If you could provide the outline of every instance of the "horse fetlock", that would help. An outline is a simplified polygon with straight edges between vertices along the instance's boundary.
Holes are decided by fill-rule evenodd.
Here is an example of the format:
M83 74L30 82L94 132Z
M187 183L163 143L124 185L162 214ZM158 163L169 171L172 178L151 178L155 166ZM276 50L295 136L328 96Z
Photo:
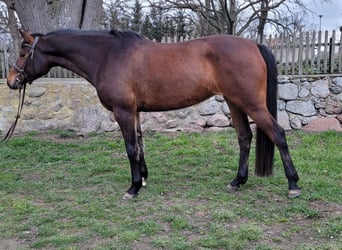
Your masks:
M143 180L141 179L138 181L133 181L131 186L128 190L127 193L131 195L135 195L136 196L143 185Z

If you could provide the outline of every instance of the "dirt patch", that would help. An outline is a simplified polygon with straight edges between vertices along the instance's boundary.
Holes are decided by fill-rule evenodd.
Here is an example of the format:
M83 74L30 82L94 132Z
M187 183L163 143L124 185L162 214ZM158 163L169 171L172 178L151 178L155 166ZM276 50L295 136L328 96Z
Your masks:
M0 237L0 248L6 250L11 250L24 249L29 248L29 245L24 243L17 239L1 239Z
M335 203L322 201L315 201L311 203L310 203L309 207L316 211L319 211L322 215L324 217L328 217L329 215L340 216L342 215L342 204Z
M319 226L319 222L324 218L328 218L334 216L340 216L342 212L342 205L337 203L321 201L314 201L309 204L309 207L320 213L320 218L313 219L304 217L298 217L290 219L288 222L275 225L261 225L264 233L264 236L262 240L258 241L258 244L264 245L272 248L273 247L277 249L296 249L302 245L304 245L310 249L316 249L315 247L323 244L327 246L327 249L330 249L329 246L335 249L336 243L336 239L323 234L321 226Z

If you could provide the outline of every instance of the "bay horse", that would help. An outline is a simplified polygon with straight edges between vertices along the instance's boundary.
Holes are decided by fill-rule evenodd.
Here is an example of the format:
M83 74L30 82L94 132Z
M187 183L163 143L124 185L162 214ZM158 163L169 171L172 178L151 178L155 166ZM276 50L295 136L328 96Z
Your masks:
M120 127L131 168L131 185L123 198L128 199L137 195L149 175L145 162L142 132L139 115L140 112L166 111L183 108L200 102L214 95L222 95L230 107L233 123L237 132L240 154L237 176L228 185L228 189L237 190L247 181L250 148L252 137L247 115L251 117L257 125L255 174L261 176L268 176L272 174L274 151L274 145L278 147L288 181L288 197L298 197L301 191L297 183L299 178L290 156L284 129L276 122L277 104L277 72L275 58L265 46L243 38L226 35L217 35L179 43L167 44L153 42L131 31L84 31L60 30L45 34L33 34L20 30L23 40L19 57L8 73L7 84L12 89L19 89L36 79L45 75L53 66L60 66L75 72L93 85L103 106L112 112Z

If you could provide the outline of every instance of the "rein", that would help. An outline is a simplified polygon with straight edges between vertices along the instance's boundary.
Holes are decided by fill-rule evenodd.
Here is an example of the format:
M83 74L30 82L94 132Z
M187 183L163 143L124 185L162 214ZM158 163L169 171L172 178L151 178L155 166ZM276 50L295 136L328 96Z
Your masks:
M23 89L20 88L19 91L19 103L16 118L15 116L15 120L5 136L2 140L1 143L6 142L11 138L13 134L18 121L21 115L22 110L24 103L25 94L26 90L26 84L24 84L23 87Z
M20 118L24 103L26 88L26 83L23 83L23 88L19 88L19 103L17 113L15 120L5 136L1 141L2 143L8 141L12 136L16 127L17 123L19 119ZM12 65L15 70L19 72L19 75L17 76L17 80L22 80L28 75L25 73L25 69L28 59L33 60L34 52L35 47L39 40L39 37L35 37L34 41L32 45L28 44L24 44L23 46L26 46L30 48L30 51L22 67L20 67L16 64ZM28 83L30 84L33 82L31 81Z

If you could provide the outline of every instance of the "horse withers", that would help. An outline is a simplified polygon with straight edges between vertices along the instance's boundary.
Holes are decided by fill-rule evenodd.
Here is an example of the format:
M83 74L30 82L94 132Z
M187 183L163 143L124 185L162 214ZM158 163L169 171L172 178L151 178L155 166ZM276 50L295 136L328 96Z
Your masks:
M183 108L200 102L214 95L222 95L230 107L232 118L237 132L240 151L240 157L237 175L227 187L235 191L248 180L248 164L252 135L247 116L251 117L257 125L256 148L256 161L255 174L261 176L268 176L272 174L275 144L279 150L288 181L289 197L300 196L300 189L297 184L299 178L291 159L284 130L276 121L277 105L277 72L275 59L270 51L264 46L243 38L226 35L219 35L202 38L180 43L166 44L152 42L133 32L111 31L82 31L62 30L45 34L33 34L19 30L23 39L19 57L9 72L7 80L8 86L13 89L22 88L25 84L45 75L53 66L60 66L69 69L87 80L95 87L100 100L104 107L113 112L122 132L131 169L132 182L130 187L124 196L125 199L136 196L148 176L148 172L144 157L143 139L139 116L140 112L166 111Z

